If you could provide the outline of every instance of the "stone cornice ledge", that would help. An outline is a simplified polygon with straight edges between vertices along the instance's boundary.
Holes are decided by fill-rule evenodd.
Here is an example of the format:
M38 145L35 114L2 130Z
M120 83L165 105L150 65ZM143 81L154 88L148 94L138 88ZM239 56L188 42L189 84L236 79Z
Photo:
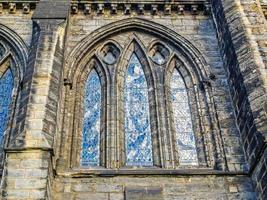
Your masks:
M8 12L11 14L14 14L18 11L16 10L21 10L24 14L28 14L32 11L30 10L35 10L37 3L38 5L39 0L0 0L0 14L2 13L4 9L9 11Z
M125 13L123 14L128 15L134 12L140 15L149 12L153 15L158 15L156 14L162 13L166 15L169 15L174 13L179 14L183 14L186 12L190 12L195 15L201 13L210 14L211 9L210 5L209 0L180 0L167 2L162 0L158 0L128 1L129 2L123 1L107 1L75 0L71 0L71 14L78 14L79 10L85 14L90 14L94 13L100 15L109 13L114 15L120 12Z
M56 175L60 177L73 178L97 177L107 177L122 176L126 175L126 176L130 175L137 176L135 175L149 176L153 175L166 176L190 176L194 175L198 176L201 175L232 176L241 175L246 176L250 175L248 173L241 171L230 172L215 170L211 168L205 168L173 169L149 168L143 169L127 169L123 168L119 169L106 169L102 168L104 169L75 169L67 171L61 172L56 172Z
M31 152L42 151L51 152L52 155L54 155L54 151L53 148L43 147L23 147L19 148L6 148L4 149L5 153L14 153L27 152Z

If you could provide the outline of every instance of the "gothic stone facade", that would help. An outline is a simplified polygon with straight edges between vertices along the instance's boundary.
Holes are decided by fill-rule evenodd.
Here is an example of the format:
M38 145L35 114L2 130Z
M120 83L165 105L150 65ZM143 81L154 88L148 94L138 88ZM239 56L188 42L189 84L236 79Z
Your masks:
M267 199L267 69L267 25L265 17L267 5L266 0L187 0L165 1L161 0L111 1L26 0L16 1L0 0L0 73L0 100L9 102L8 106L0 102L1 138L1 199L112 200L153 200L204 199ZM133 54L138 58L147 82L149 115L151 134L152 166L127 166L127 149L125 145L125 124L124 87L127 68ZM101 86L101 110L99 146L99 165L94 167L81 165L82 155L84 105L86 80L93 68L98 75ZM196 154L197 164L183 165L175 137L175 121L170 100L170 83L174 67L178 70L187 90ZM12 79L5 78L9 72Z

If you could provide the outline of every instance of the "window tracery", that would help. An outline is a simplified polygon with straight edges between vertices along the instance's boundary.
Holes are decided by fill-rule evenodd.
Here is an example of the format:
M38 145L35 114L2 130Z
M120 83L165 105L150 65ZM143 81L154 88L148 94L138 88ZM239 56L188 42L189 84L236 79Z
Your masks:
M95 53L91 52L75 76L78 78L75 88L75 99L74 111L80 113L84 112L84 119L74 117L75 125L73 134L79 131L79 136L74 136L73 146L75 153L69 153L75 166L98 170L105 168L112 169L133 167L156 167L178 169L182 166L191 168L209 165L206 156L211 157L210 149L206 149L206 142L210 139L203 135L202 119L198 120L199 114L199 101L203 101L200 106L205 106L204 99L199 99L198 82L195 78L189 62L183 62L182 54L177 53L173 46L165 45L152 39L150 43L143 44L135 35L130 42L119 42L114 45L110 41L118 41L113 38L108 39L108 42L95 47ZM110 53L115 60L113 65L103 59ZM96 82L89 84L90 77L95 77ZM164 59L159 65L155 58ZM89 112L89 101L94 109ZM85 87L84 93L78 90Z
M110 65L115 64L118 59L119 55L120 55L120 51L118 47L117 47L112 43L110 42L106 44L102 49L100 53L103 60L106 64Z
M152 61L158 65L163 65L167 61L170 54L169 50L163 45L159 43L155 43L157 44L154 44L150 51L150 53L149 53L151 57Z

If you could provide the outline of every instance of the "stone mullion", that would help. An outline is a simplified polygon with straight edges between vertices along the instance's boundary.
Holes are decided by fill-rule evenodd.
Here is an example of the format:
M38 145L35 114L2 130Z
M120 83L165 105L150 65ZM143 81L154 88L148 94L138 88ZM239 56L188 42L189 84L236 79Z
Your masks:
M170 163L170 157L168 149L168 142L166 130L164 129L165 115L164 96L164 87L162 82L161 84L163 73L160 69L158 72L159 73L155 72L154 72L159 78L155 80L155 84L153 89L156 96L154 97L156 101L155 102L155 110L156 116L151 116L157 121L156 134L154 139L152 136L152 140L153 146L152 145L153 151L154 163L157 167L170 168L171 164ZM153 71L153 69L156 71L157 67L151 67Z
M115 81L111 81L107 87L111 89L107 89L108 93L107 94L108 98L107 99L107 121L108 129L107 127L106 146L106 167L109 168L118 168L122 167L125 162L124 155L124 140L122 137L124 136L122 131L124 126L121 125L122 121L122 116L124 105L121 101L121 95L123 95L123 91L121 87L118 86L119 83ZM110 69L111 74L113 74L117 67L119 66L115 66L115 67Z
M168 114L168 111L170 107L168 95L169 91L169 88L168 88L162 84L158 87L159 92L158 93L158 99L159 99L157 107L159 111L159 117L158 115L159 121L159 138L160 148L159 150L161 158L161 164L163 168L172 168L175 166L174 149L172 133L169 124L167 120L171 118Z
M165 134L165 143L163 147L161 148L164 148L164 153L167 158L168 156L170 160L168 161L165 160L164 164L167 165L164 167L168 168L172 167L173 168L177 167L179 162L179 157L178 152L177 154L178 149L176 146L175 136L175 131L173 119L173 116L171 115L173 108L171 104L171 99L170 80L172 76L172 72L174 68L174 62L171 67L167 67L168 69L163 80L165 80L165 85L163 85L165 91L161 98L164 98L165 101L159 105L161 109L165 110L163 111L164 115L161 117L165 118L165 120L161 126L166 127Z

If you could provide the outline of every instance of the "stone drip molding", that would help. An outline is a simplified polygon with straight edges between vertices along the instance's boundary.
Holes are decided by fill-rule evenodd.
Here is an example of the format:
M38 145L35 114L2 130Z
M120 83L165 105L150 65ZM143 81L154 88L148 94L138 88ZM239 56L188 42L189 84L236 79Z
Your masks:
M0 14L6 13L6 11L11 14L16 14L17 12L21 12L25 14L30 14L28 13L32 12L30 11L35 9L37 4L39 1L40 0L36 0L14 1L6 1L0 0Z
M125 2L115 1L104 2L102 1L84 1L72 0L71 3L71 14L75 14L82 13L86 15L95 14L99 15L108 14L115 15L120 12L126 15L130 15L133 13L140 15L142 15L146 13L150 13L152 15L169 15L173 14L182 15L188 13L194 15L203 14L208 16L211 12L211 7L209 1L207 0L176 1L175 2L157 1L138 1L123 3Z

